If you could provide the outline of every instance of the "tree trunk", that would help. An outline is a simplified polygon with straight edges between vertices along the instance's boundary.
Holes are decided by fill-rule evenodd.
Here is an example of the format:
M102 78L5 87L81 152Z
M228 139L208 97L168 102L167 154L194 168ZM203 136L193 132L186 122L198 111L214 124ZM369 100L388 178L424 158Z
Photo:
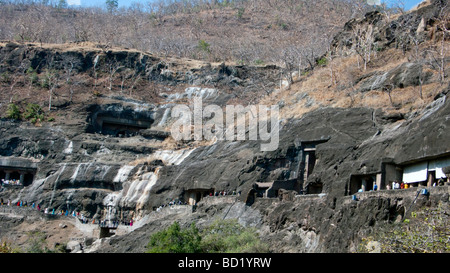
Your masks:
M52 87L49 91L49 111L51 111L52 99L52 93L53 89Z

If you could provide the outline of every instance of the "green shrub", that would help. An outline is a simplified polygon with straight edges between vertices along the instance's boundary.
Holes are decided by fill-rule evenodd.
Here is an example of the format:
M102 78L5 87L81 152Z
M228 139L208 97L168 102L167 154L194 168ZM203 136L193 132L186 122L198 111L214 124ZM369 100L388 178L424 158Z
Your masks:
M110 11L110 13L114 11L118 8L118 0L106 0L106 6L109 13Z
M4 72L0 74L0 82L7 83L11 82L10 81L10 77L8 72Z
M260 59L258 59L254 61L255 65L263 65L264 63L264 61Z
M48 89L50 89L56 86L57 84L57 80L59 77L58 71L53 69L47 69L44 76L43 77L40 82L40 86L43 88Z
M209 253L250 253L267 252L269 251L268 246L262 243L259 238L256 229L242 226L234 218L229 220L217 220L212 224L203 230L202 235L202 248L204 252Z
M210 53L210 44L203 40L200 40L198 44L198 46L200 50L205 52Z
M245 63L246 63L244 59L241 59L237 61L237 64L240 65L245 65Z
M147 247L149 253L197 253L201 252L200 244L201 238L199 232L194 223L192 224L190 228L186 230L182 230L177 222L175 222L167 229L156 233L152 235Z
M24 118L28 120L34 124L38 122L38 121L42 121L44 118L44 113L42 109L39 105L35 104L28 104L25 110L24 114Z
M18 106L12 103L10 105L9 103L6 113L6 117L10 119L19 120L21 119L21 114Z
M188 229L182 230L177 222L173 223L170 227L165 230L156 233L151 236L150 241L147 246L147 253L244 253L248 252L255 253L269 252L268 246L261 242L255 229L244 227L237 222L237 220L216 220L212 225L205 227L201 233L193 223Z
M37 72L31 67L29 67L26 72L26 73L29 77L30 81L32 85L35 85L39 83L39 78Z
M236 18L242 19L243 16L245 11L245 8L241 8L243 7L239 8L238 8L236 16L238 17Z
M317 65L322 66L323 66L327 65L328 61L324 56L323 58L322 58L318 60L317 61Z
M18 250L13 248L9 243L4 242L0 244L0 254L5 253L18 253Z
M41 88L48 89L50 88L50 80L48 76L47 75L45 76L40 80L40 84Z

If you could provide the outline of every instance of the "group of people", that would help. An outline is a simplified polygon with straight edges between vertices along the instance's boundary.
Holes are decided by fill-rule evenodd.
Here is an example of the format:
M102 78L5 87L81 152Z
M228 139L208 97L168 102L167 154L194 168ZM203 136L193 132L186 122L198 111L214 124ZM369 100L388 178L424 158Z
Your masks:
M413 187L415 187L411 184L406 183L402 182L394 181L392 183L392 187L391 185L387 185L387 189L407 189ZM430 186L436 187L434 186L442 186L446 184L445 179L441 178L437 180Z
M15 205L19 207L28 207L28 205L27 201L25 201L19 200ZM5 203L3 199L4 198L0 198L0 203L2 206L5 205L10 206L14 205L14 203L13 205L10 199L8 199ZM33 202L33 207L34 209L35 205Z
M113 221L107 220L103 220L99 221L99 226L102 227L116 228L120 225L129 226L133 226L133 219L132 219L128 221L124 220L111 220Z
M400 183L396 181L393 181L392 183L392 187L389 185L387 185L387 188L388 190L392 188L393 189L407 189L411 186L409 184L402 182Z
M0 198L0 203L1 205L23 207L29 207L29 205L27 201L20 200L16 202L18 203L13 204L9 198L5 203L3 199L4 198ZM63 216L61 215L69 216L69 210L63 211L65 210L61 210L57 211L53 208L50 212L50 208L46 207L43 211L43 213L53 215L58 215ZM41 205L33 202L30 207L39 211L43 210L42 209ZM83 218L83 215L78 212L78 214L74 210L71 215L75 217L82 218Z
M21 186L22 184L21 185L20 180L16 180L16 179L9 180L1 179L1 183L2 187L4 185L14 185Z
M163 208L168 207L175 205L187 205L188 203L179 199L173 199L173 200L169 202L166 204L161 205L155 210L158 212L162 210ZM224 190L220 191L211 192L207 195L211 196L209 197L216 196L216 197L221 196L234 195L238 194L239 196L241 195L241 191L238 192L234 191L227 191Z
M228 192L224 190L218 192L216 192L218 191L214 192L214 196L219 196L234 195L238 194L239 196L241 193L241 191L237 192L235 190L231 191L228 191ZM209 196L213 196L213 195L211 192Z
M111 221L107 220L97 220L94 218L90 219L83 215L82 213L73 211L72 214L73 217L77 217L80 221L83 224L87 224L89 223L94 224L99 223L97 224L101 227L112 227L116 228L121 224L125 226L133 226L133 219L129 220L130 221L124 220L120 220L122 221L116 220Z
M0 205L2 206L6 205L7 206L26 207L30 207L34 209L41 211L45 214L51 215L66 216L70 216L75 217L79 219L81 223L86 224L90 223L94 224L96 223L95 219L90 219L81 213L74 210L70 214L70 210L57 210L48 208L42 209L40 204L33 203L29 206L28 202L20 200L14 203L9 199L5 201L3 198L0 198ZM116 227L120 224L132 226L134 224L132 219L129 221L114 221L113 223ZM105 225L106 221L98 221L98 225Z
M99 226L101 227L116 228L119 226L120 222L121 221L115 220L111 221L107 220L103 220L99 222ZM132 222L130 225L132 226Z
M161 205L155 210L158 212L162 210L163 208L168 207L175 205L187 205L187 203L182 201L179 199L174 199L166 204Z

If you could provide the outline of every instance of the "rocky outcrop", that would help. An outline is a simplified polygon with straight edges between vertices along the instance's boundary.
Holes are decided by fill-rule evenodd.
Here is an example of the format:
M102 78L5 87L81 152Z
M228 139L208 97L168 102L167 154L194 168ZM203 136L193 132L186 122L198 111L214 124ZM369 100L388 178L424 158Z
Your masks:
M433 76L431 72L426 73L422 72L423 68L421 64L413 63L404 63L389 71L363 76L368 78L361 81L361 85L358 89L359 92L365 92L373 90L380 90L384 91L388 90L392 90L396 88L405 88L411 86L418 86L430 83ZM355 84L359 84L359 78L355 83Z
M358 29L362 29L370 27L373 35L373 43L376 47L375 50L385 50L391 48L401 48L406 51L414 46L413 36L417 38L421 41L434 38L434 32L433 28L436 21L442 12L443 8L448 10L448 8L442 0L432 0L418 8L399 16L394 19L388 19L385 15L378 11L367 13L364 18L358 18L348 21L345 25L342 31L335 36L331 45L332 51L336 53L346 53L351 54L351 50L356 46L356 41L362 37L357 37L357 33L364 35L365 32L358 32Z
M230 210L231 215L240 215L234 209L248 207L260 215L255 222L268 237L277 242L276 247L279 251L348 251L361 235L355 236L354 232L394 219L397 207L392 204L397 197L380 197L353 204L347 193L351 175L377 172L381 171L382 162L387 158L396 164L433 157L450 153L448 140L450 107L448 95L438 98L424 110L401 119L389 118L382 112L363 108L346 109L324 108L306 114L302 119L289 121L281 128L279 149L271 152L260 152L260 141L223 141L210 145L176 151L162 151L156 148L138 149L138 144L144 147L147 140L141 135L123 138L85 132L89 124L85 118L90 112L79 116L85 125L54 127L41 127L2 120L1 143L1 156L8 158L26 158L38 168L34 182L19 192L9 189L0 193L4 199L10 198L14 201L22 199L55 209L83 211L89 218L101 219L105 217L107 206L114 206L116 214L128 219L142 219L148 213L174 199L183 199L187 190L206 189L242 192L237 198L240 205ZM256 182L267 182L291 178L304 143L316 142L316 163L313 173L299 185L305 189L310 185L321 184L323 195L301 199L284 198L283 202L269 201L273 204L266 208L256 198L252 205L247 202L248 194ZM224 211L227 204L203 206L206 214L197 214L185 221L203 219ZM157 227L147 225L148 231L143 231L142 236ZM175 219L170 217L160 220L167 224ZM327 218L333 225L319 223ZM357 218L358 225L351 224ZM346 231L344 227L351 227L351 231Z
M205 87L218 89L220 93L210 102L224 106L228 100L245 98L250 96L254 97L257 93L261 96L271 91L277 86L276 82L278 78L276 75L280 68L274 65L258 66L248 66L205 62L188 59L168 58L163 59L150 53L114 48L105 48L100 45L77 43L62 45L44 46L36 44L22 44L11 42L0 43L0 74L17 73L25 74L28 70L35 72L39 75L44 74L48 71L59 71L63 74L78 75L86 75L92 78L96 90L98 88L97 84L100 76L105 77L116 77L120 74L122 85L124 81L146 83L151 86L163 86L165 91L158 94L162 99L176 96L176 92L187 88L196 88ZM69 101L56 101L54 106L71 104ZM89 85L85 78L79 81L83 85Z

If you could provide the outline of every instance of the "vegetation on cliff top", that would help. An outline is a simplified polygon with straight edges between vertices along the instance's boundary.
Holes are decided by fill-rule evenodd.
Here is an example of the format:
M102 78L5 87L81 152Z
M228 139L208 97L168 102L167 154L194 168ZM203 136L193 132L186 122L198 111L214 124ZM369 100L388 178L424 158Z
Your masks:
M161 99L160 93L178 92L186 86L179 84L160 84L149 76L150 67L139 69L106 57L91 71L80 72L75 69L76 56L87 54L93 58L101 52L106 55L121 46L122 50L148 52L161 56L184 57L213 62L243 65L278 64L281 71L273 73L281 82L271 81L283 92L274 92L273 86L261 80L249 82L256 87L248 93L247 86L239 86L243 79L236 80L237 86L223 91L234 93L233 103L279 104L283 118L299 118L305 113L320 107L364 107L399 112L404 115L424 107L443 91L448 81L448 6L441 7L435 2L437 14L419 24L421 16L410 15L401 9L389 9L385 6L371 7L365 1L324 0L316 1L294 0L192 1L155 1L146 5L135 3L127 9L69 8L65 5L46 5L39 1L2 1L0 5L0 39L17 42L30 48L24 51L42 56L42 60L31 66L28 59L0 65L1 111L6 112L8 103L12 102L23 108L29 103L38 104L49 112L59 106L67 106L78 100L84 102L87 97L96 99L108 94L132 97L143 101L158 103ZM180 59L173 63L161 60L160 78L174 72L186 73L187 64ZM59 65L55 62L52 54L69 51L73 56ZM14 43L4 43L4 48L20 46ZM203 70L201 65L192 69Z
M333 37L342 27L348 19L358 17L375 8L367 4L367 0L314 0L263 0L209 1L202 0L166 1L149 1L145 3L132 3L129 8L117 9L117 1L105 1L104 8L71 8L56 1L0 1L0 39L29 43L30 42L62 44L72 42L90 42L119 47L130 48L167 56L173 56L214 61L233 61L237 63L253 64L263 62L268 63L281 62L289 52L297 52L310 62L322 54ZM390 12L394 12L384 6L377 8Z

